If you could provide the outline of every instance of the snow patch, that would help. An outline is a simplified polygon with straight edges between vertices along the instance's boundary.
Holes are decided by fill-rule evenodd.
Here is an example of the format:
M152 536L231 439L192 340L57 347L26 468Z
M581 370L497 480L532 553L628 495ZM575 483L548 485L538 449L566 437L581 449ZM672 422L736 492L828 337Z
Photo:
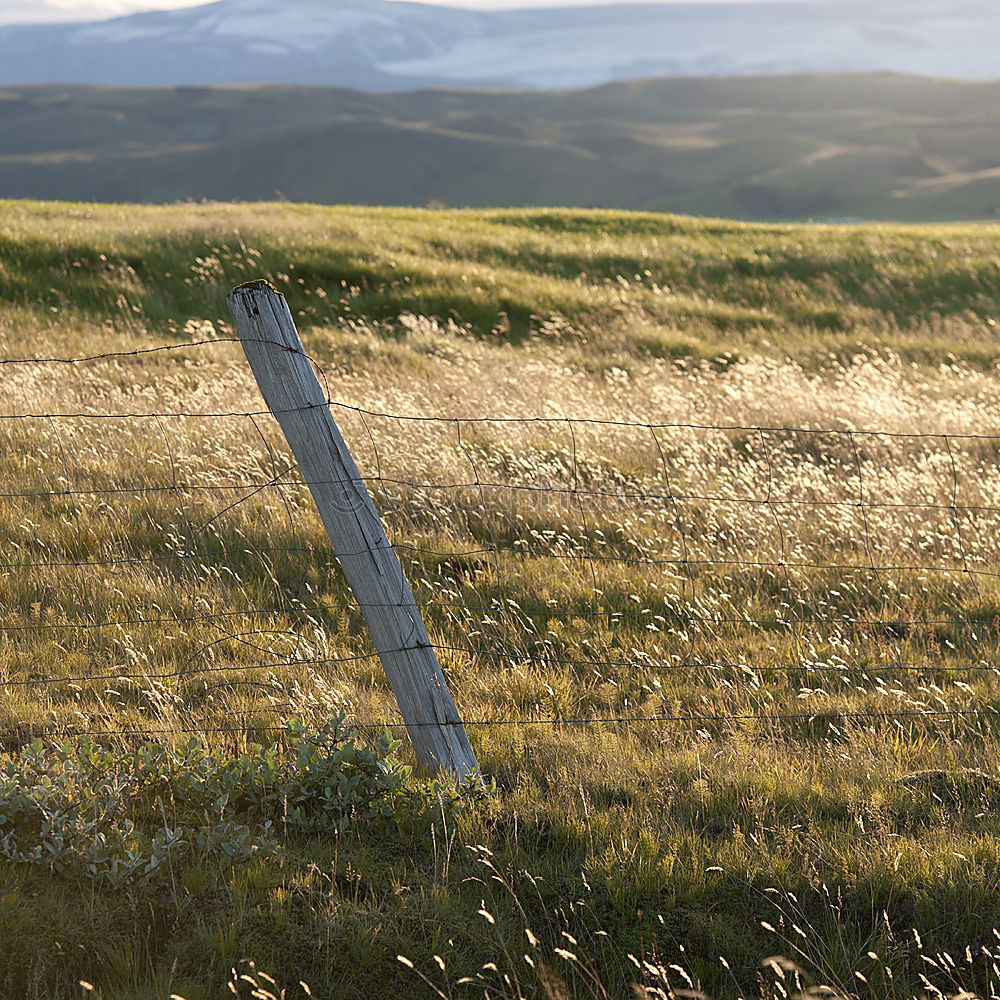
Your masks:
M255 54L268 55L284 55L289 54L290 48L286 45L279 44L268 42L258 42L250 42L246 47L247 51Z

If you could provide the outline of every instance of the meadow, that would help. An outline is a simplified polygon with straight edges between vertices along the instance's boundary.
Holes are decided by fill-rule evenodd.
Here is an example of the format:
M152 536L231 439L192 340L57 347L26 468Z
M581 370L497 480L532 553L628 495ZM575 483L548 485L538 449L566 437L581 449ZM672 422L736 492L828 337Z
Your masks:
M393 997L727 997L1000 995L996 902L1000 872L997 643L1000 624L1000 355L998 226L777 226L644 214L542 210L447 211L255 204L129 206L3 201L0 205L0 359L92 357L92 361L2 364L0 520L7 554L0 584L0 987L13 998ZM412 768L392 697L310 500L263 405L228 321L226 292L261 274L284 292L423 612L489 786L462 794Z

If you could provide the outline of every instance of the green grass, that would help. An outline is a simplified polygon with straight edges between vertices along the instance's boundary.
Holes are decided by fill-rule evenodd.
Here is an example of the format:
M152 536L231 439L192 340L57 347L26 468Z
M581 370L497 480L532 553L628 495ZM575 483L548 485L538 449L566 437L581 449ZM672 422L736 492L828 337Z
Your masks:
M595 363L627 357L720 356L727 352L751 351L818 363L832 351L845 356L865 350L892 350L911 360L934 361L953 356L989 366L997 356L994 311L1000 283L996 227L810 227L747 225L642 214L502 210L448 214L419 210L273 205L166 208L71 206L55 209L32 203L7 202L0 246L5 263L0 292L11 306L44 311L61 310L88 323L126 315L139 331L150 323L171 334L187 320L225 321L228 317L218 291L260 271L279 278L301 323L336 327L353 318L397 325L401 313L454 321L474 337L519 342L530 336L578 343L586 333L585 358ZM47 222L59 225L60 240L47 239Z
M1000 868L997 679L1000 474L992 438L845 437L840 430L994 435L998 424L997 227L797 227L585 211L430 211L257 204L154 207L11 202L0 205L0 356L86 355L232 336L223 301L231 286L262 273L283 289L336 400L380 413L448 416L437 424L335 410L406 567L456 697L495 795L471 799L428 832L379 816L318 837L279 830L276 856L228 865L206 850L150 881L116 890L33 866L0 863L0 985L8 996L59 998L92 994L132 1000L216 998L276 979L297 997L305 980L316 996L627 997L633 988L699 988L714 997L777 997L798 987L759 962L780 953L843 995L906 998L964 988L994 997L995 904ZM25 728L161 729L325 723L342 710L357 723L397 718L387 684L370 648L306 491L295 482L246 497L228 484L268 480L290 463L276 427L246 418L45 418L48 413L246 412L262 405L237 345L221 343L71 366L6 366L0 412L42 415L0 423L3 493L50 492L0 502L7 568L0 580L0 679L67 681L0 689L0 730L15 761ZM802 714L983 711L836 721ZM470 423L460 418L542 415L551 423ZM214 747L243 753L249 737L216 733ZM737 426L797 427L829 432L753 434ZM497 483L441 491L407 483ZM145 558L112 566L22 566ZM564 416L635 422L567 426ZM596 721L669 714L677 722ZM761 564L850 564L855 570ZM163 791L164 823L180 807ZM122 491L75 497L66 488ZM859 473L870 509L858 512ZM870 573L869 562L911 568Z
M398 94L368 94L327 87L193 87L144 89L52 86L6 88L0 92L0 196L143 202L209 198L258 200L279 197L302 202L457 206L560 205L734 216L749 219L995 219L1000 211L1000 144L997 127L998 85L879 74L730 78L659 79L615 84L587 90L543 93L428 90Z

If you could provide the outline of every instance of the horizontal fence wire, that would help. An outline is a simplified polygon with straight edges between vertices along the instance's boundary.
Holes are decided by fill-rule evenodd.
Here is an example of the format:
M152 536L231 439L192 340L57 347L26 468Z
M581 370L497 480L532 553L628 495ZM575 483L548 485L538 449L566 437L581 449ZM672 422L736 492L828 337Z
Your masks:
M747 713L710 715L673 714L626 715L537 718L473 718L460 721L434 720L405 723L392 720L351 719L348 728L359 730L395 730L436 727L449 728L531 727L538 726L558 727L623 725L651 723L691 723L701 725L744 722L844 722L898 721L904 719L962 719L1000 716L1000 708L960 710L919 710L876 712L835 711L806 713ZM53 729L21 732L13 730L0 734L0 743L5 739L43 739L49 737L138 737L218 733L241 734L264 733L281 734L289 731L287 726L188 726L153 728L107 729Z
M474 560L502 597L470 599L416 600L436 637L429 645L445 657L453 674L459 661L488 661L491 671L524 667L635 671L692 678L790 676L970 675L988 679L999 673L1000 603L980 590L1000 578L995 549L982 543L984 521L996 532L1000 502L960 496L971 473L958 469L969 448L983 452L983 462L1000 455L1000 434L622 420L604 417L437 415L365 408L330 398L330 378L311 356L334 416L361 422L358 443L375 467L352 479L311 481L297 477L282 442L263 433L258 420L277 416L266 409L68 409L10 411L0 399L0 427L97 421L113 435L112 423L155 422L165 440L170 480L153 484L119 482L116 469L76 467L60 444L63 472L0 493L0 509L31 517L59 516L70 529L59 546L39 537L7 544L6 578L36 592L46 571L77 571L76 620L49 621L39 613L1 606L0 635L14 644L57 632L62 649L73 650L74 634L90 663L106 658L104 668L42 674L29 649L16 651L0 669L0 692L122 682L150 684L223 675L225 685L250 684L241 674L294 675L296 670L363 665L405 649L353 651L335 655L283 655L266 645L269 636L293 636L302 619L347 621L356 640L362 609L355 600L301 599L307 574L335 570L337 556L325 544L261 544L241 526L227 545L219 530L255 504L274 503L266 533L296 540L302 509L288 499L314 487L340 487L348 497L369 489L388 526L405 573ZM263 606L234 584L237 607L99 617L91 608L89 570L166 572L173 564L235 576L247 560L264 565L283 599ZM996 706L937 707L926 692L893 692L912 701L895 710L741 711L639 710L470 715L463 724L474 727L824 722L828 724L993 719ZM220 421L250 422L272 469L204 481L180 468L163 421L196 420L204 437ZM375 422L438 433L472 475L410 476L388 470L384 429L376 441ZM759 489L748 491L735 474L726 492L683 487L663 445L667 435L691 435L687 453L711 452L711 434L734 445L723 456ZM706 573L754 571L773 581L773 613L706 614L700 609ZM61 724L12 728L1 739L281 733L282 725L235 725L180 725L145 728ZM928 449L920 467L935 468L937 496L882 496L871 482L886 472L860 450L885 445ZM646 471L605 486L587 461L582 435L617 432L648 436L650 459ZM868 596L882 613L818 613L795 592L797 575L829 574L831 591L857 573L879 587ZM566 433L569 438L541 481L526 481L523 468L503 479L496 443L475 438L495 428L504 447L516 454L525 438L503 442L506 434ZM176 500L175 524L159 526L166 551L144 551L148 510L130 523L128 505L106 539L86 537L81 521L84 504L162 504ZM850 537L858 558L810 558L783 518L812 511L823 517L859 518ZM547 561L587 573L574 599L522 602L505 593L519 566ZM0 359L0 366L32 370L123 361L241 343L234 336L87 355ZM609 605L599 573L606 571L668 572L680 593L642 608ZM970 592L947 594L947 606L963 605L965 614L893 614L886 576L906 574ZM708 549L729 528L713 529L706 519L718 509L765 518L771 548L751 559ZM809 468L844 495L787 495L781 489L789 441L810 441ZM87 638L105 630L123 635L142 628L153 662L175 663L167 669L125 667ZM608 513L660 517L665 551L634 547L606 535ZM885 650L802 649L808 630L864 641L921 639L924 645L884 662ZM441 519L461 528L472 511L482 522L466 544L445 547L418 540ZM796 642L770 661L753 652L734 656L742 628ZM672 651L616 647L615 629L625 623L655 631ZM224 632L179 662L172 630L202 624ZM539 623L590 623L583 653L539 630ZM524 510L528 501L538 522L559 524L511 542L502 537ZM252 661L217 662L215 645L237 643L267 654ZM285 619L280 630L261 628L226 634L225 623L271 617ZM891 546L885 542L883 517L910 517ZM358 729L403 728L397 719L350 719ZM828 443L846 449L832 474L822 465ZM904 528L927 550L928 559L900 557L911 540ZM261 704L260 713L294 706L288 702ZM280 559L295 565L278 580ZM207 475L220 478L229 470L208 466ZM750 540L754 525L749 520L738 527ZM130 548L107 552L108 540ZM975 558L966 536L976 531Z
M635 556L596 555L591 553L541 552L513 546L498 546L473 549L433 549L397 541L389 546L394 550L417 556L430 556L449 559L463 557L508 554L538 558L567 559L588 562L620 563L627 566L718 567L750 567L768 569L788 569L854 571L877 573L886 571L961 574L1000 579L1000 572L960 567L925 566L912 564L816 563L775 560L766 561L730 559L672 559ZM0 563L0 570L59 568L91 568L140 564L153 565L176 560L204 560L213 558L220 553L205 551L191 553L179 552L147 557L123 556L97 560L64 560ZM261 546L253 548L226 550L228 556L275 553L323 554L324 550L318 548ZM364 550L340 553L346 557L364 554Z
M753 673L770 672L812 672L876 674L895 671L958 672L986 672L1000 676L1000 664L990 665L980 663L940 664L896 664L857 666L829 664L769 664L739 661L725 662L708 661L663 663L634 660L615 660L522 654L508 650L489 650L475 647L431 643L416 647L400 647L346 656L301 658L272 662L231 665L200 665L159 673L146 671L133 673L124 672L88 673L72 676L33 678L0 681L0 689L11 688L44 687L61 684L78 684L95 681L138 680L160 681L209 673L236 673L268 670L286 667L356 663L419 648L430 648L440 652L455 652L513 663L529 663L542 665L610 667L638 667L670 671L693 670L741 670Z
M289 487L378 485L407 487L412 489L450 491L478 488L506 491L605 499L620 501L666 501L682 503L716 502L725 504L917 510L958 511L1000 513L1000 506L976 504L953 504L922 502L860 501L758 497L746 496L672 494L652 492L617 492L472 480L463 482L434 483L380 476L361 476L350 479L324 479L320 480L282 479L280 484L273 481L208 484L190 483L156 487L119 487L33 491L18 493L0 493L0 500L85 496L137 495L205 491L228 491L265 490L279 485ZM441 418L444 422L451 423L451 418ZM942 439L939 434L929 439ZM650 425L628 425L645 427Z
M749 616L712 617L684 613L671 616L678 621L690 621L709 625L744 624L765 627L789 628L806 624L857 629L879 626L887 629L950 626L1000 629L1000 616L992 618L927 619L834 617L758 618ZM96 622L76 622L0 625L0 633L54 630L95 630L128 626L194 623L247 616L307 614L313 612L361 612L361 606L356 601L347 603L275 606L263 608L250 608L194 615L151 618L129 618ZM561 610L557 608L491 605L477 605L454 602L416 602L415 606L422 610L464 610L472 613L487 614L511 610L528 617L625 619L651 617L661 614L650 610ZM397 607L397 604L366 602L367 607L378 608ZM292 549L282 551L313 551Z
M904 432L873 429L813 428L776 425L722 424L717 423L632 421L593 417L546 416L507 417L462 415L437 416L374 410L330 399L323 402L276 410L260 409L137 411L129 410L111 413L89 410L24 412L20 413L0 412L0 420L90 420L179 419L202 418L214 419L265 416L287 413L305 412L324 407L368 417L405 422L474 425L534 425L625 428L649 430L679 430L811 435L816 436L837 436L845 438L881 438L903 441L960 441L993 442L1000 441L1000 434L957 432ZM71 359L57 359L67 362Z

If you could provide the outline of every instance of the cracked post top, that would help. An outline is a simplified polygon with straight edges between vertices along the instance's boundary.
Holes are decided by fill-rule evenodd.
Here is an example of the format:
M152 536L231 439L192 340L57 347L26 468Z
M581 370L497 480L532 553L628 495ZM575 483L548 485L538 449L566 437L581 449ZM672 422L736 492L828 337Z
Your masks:
M232 289L230 296L240 291L248 290L267 290L283 297L283 293L268 280L264 278L256 278L241 284Z

